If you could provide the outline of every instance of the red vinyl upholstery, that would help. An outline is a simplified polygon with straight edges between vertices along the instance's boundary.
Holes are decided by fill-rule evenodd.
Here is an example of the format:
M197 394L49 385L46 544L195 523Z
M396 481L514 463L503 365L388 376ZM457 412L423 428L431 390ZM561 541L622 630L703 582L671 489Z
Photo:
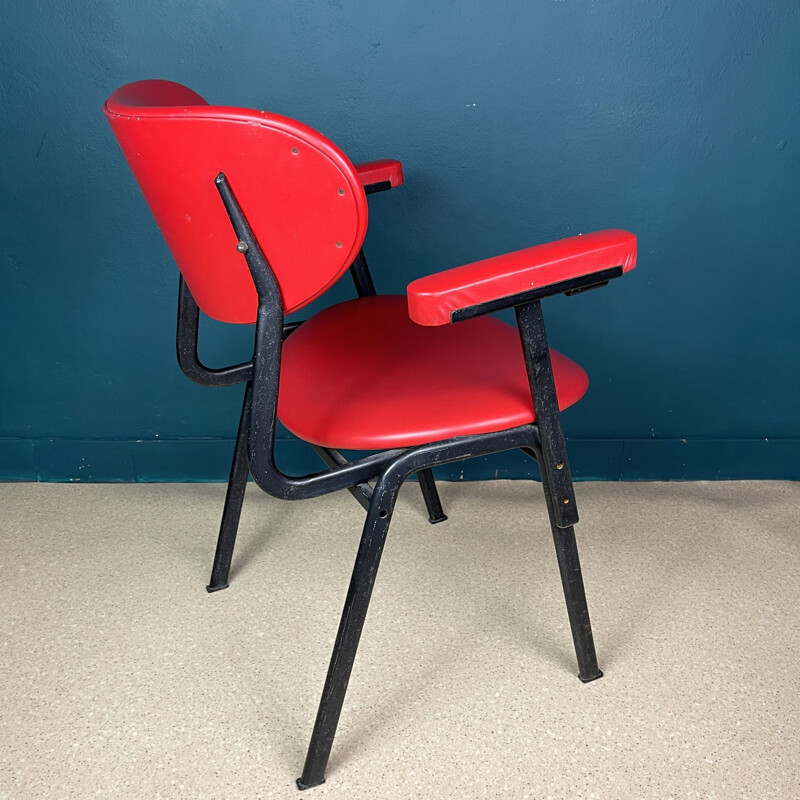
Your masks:
M408 287L408 303L410 316L420 325L443 325L451 322L451 314L455 311L593 273L618 266L627 271L634 268L636 261L636 237L629 232L618 230L605 230L531 247L441 272L415 280Z
M452 326L435 328L419 326L409 319L405 296L385 295L348 301L323 310L301 326L284 343L278 409L279 419L292 433L311 443L339 449L378 449L409 446L469 434L500 430L531 422L534 418L530 390L519 336L515 327L492 317L482 317ZM588 387L588 376L580 366L558 352L550 350L560 409L578 402Z
M105 113L196 302L207 315L226 322L253 323L258 299L246 262L235 250L236 240L213 180L220 171L226 174L279 281L285 313L301 308L327 290L353 262L361 247L367 228L367 204L360 176L345 155L323 135L296 121L266 112L208 105L196 92L173 82L149 80L129 84L114 92L105 104Z
M403 181L402 165L400 161L392 159L384 159L359 164L355 166L357 172L363 186L379 183L388 182L392 188L402 185Z

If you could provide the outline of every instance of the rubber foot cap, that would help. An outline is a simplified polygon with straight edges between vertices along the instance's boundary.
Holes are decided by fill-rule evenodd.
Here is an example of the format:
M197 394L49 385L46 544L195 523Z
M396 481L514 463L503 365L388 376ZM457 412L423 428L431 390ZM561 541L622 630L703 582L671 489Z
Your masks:
M298 789L302 791L311 788L324 784L326 779L323 777L322 779L316 782L308 784L303 783L301 778L297 778L296 782Z
M597 674L593 676L586 678L578 676L580 680L584 683L588 683L603 677L603 672L600 670L598 670Z

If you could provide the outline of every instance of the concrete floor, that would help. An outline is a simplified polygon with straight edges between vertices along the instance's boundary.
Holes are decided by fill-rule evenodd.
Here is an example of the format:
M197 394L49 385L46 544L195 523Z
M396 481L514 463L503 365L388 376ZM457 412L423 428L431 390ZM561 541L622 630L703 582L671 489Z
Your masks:
M581 520L577 532L603 679L583 686L578 679L541 488L524 482L448 483L440 487L449 522L428 526L417 486L406 486L398 504L325 783L301 796L296 789L363 520L363 511L347 494L296 503L279 502L249 487L229 589L209 596L205 591L224 494L223 485L0 485L0 563L3 575L0 623L0 798L152 799L356 798L792 798L800 796L800 745L797 658L800 647L800 483L767 482L639 484L583 483L576 487Z

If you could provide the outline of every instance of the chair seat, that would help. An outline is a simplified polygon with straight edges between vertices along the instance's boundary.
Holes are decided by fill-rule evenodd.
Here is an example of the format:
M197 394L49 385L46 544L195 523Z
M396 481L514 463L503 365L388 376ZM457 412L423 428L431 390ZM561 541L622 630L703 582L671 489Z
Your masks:
M312 317L287 338L284 344L277 417L293 434L308 442L330 448L374 450L417 445L463 435L496 431L532 422L534 413L518 329L496 318L482 317L447 326L429 327L418 325L409 318L406 295L384 295L357 299L333 306ZM580 400L588 387L588 376L578 364L551 349L551 357L559 404L562 410Z

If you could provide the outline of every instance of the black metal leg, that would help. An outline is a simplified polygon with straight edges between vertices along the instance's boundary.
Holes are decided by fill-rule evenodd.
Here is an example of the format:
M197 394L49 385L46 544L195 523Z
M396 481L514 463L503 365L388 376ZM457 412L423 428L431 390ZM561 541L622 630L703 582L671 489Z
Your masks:
M588 682L602 677L602 672L598 666L573 525L563 528L557 527L553 504L552 492L545 470L541 462L542 456L538 454L542 476L542 480L566 603L579 670L580 681Z
M555 500L551 514L559 528L566 528L579 522L565 441L562 428L555 384L540 302L536 300L515 309L531 390L540 442L539 449L543 457L538 458L543 480L547 480L549 488Z
M399 485L387 487L379 481L372 498L354 567L307 755L302 775L297 781L298 788L306 789L325 782L325 772L349 681L395 502Z
M417 474L419 483L429 516L430 523L433 524L447 520L447 516L444 514L439 496L431 469L422 469Z
M246 387L231 469L210 582L206 589L209 593L228 588L228 579L243 501L249 474L248 440L249 436L249 425L252 385L249 381Z

